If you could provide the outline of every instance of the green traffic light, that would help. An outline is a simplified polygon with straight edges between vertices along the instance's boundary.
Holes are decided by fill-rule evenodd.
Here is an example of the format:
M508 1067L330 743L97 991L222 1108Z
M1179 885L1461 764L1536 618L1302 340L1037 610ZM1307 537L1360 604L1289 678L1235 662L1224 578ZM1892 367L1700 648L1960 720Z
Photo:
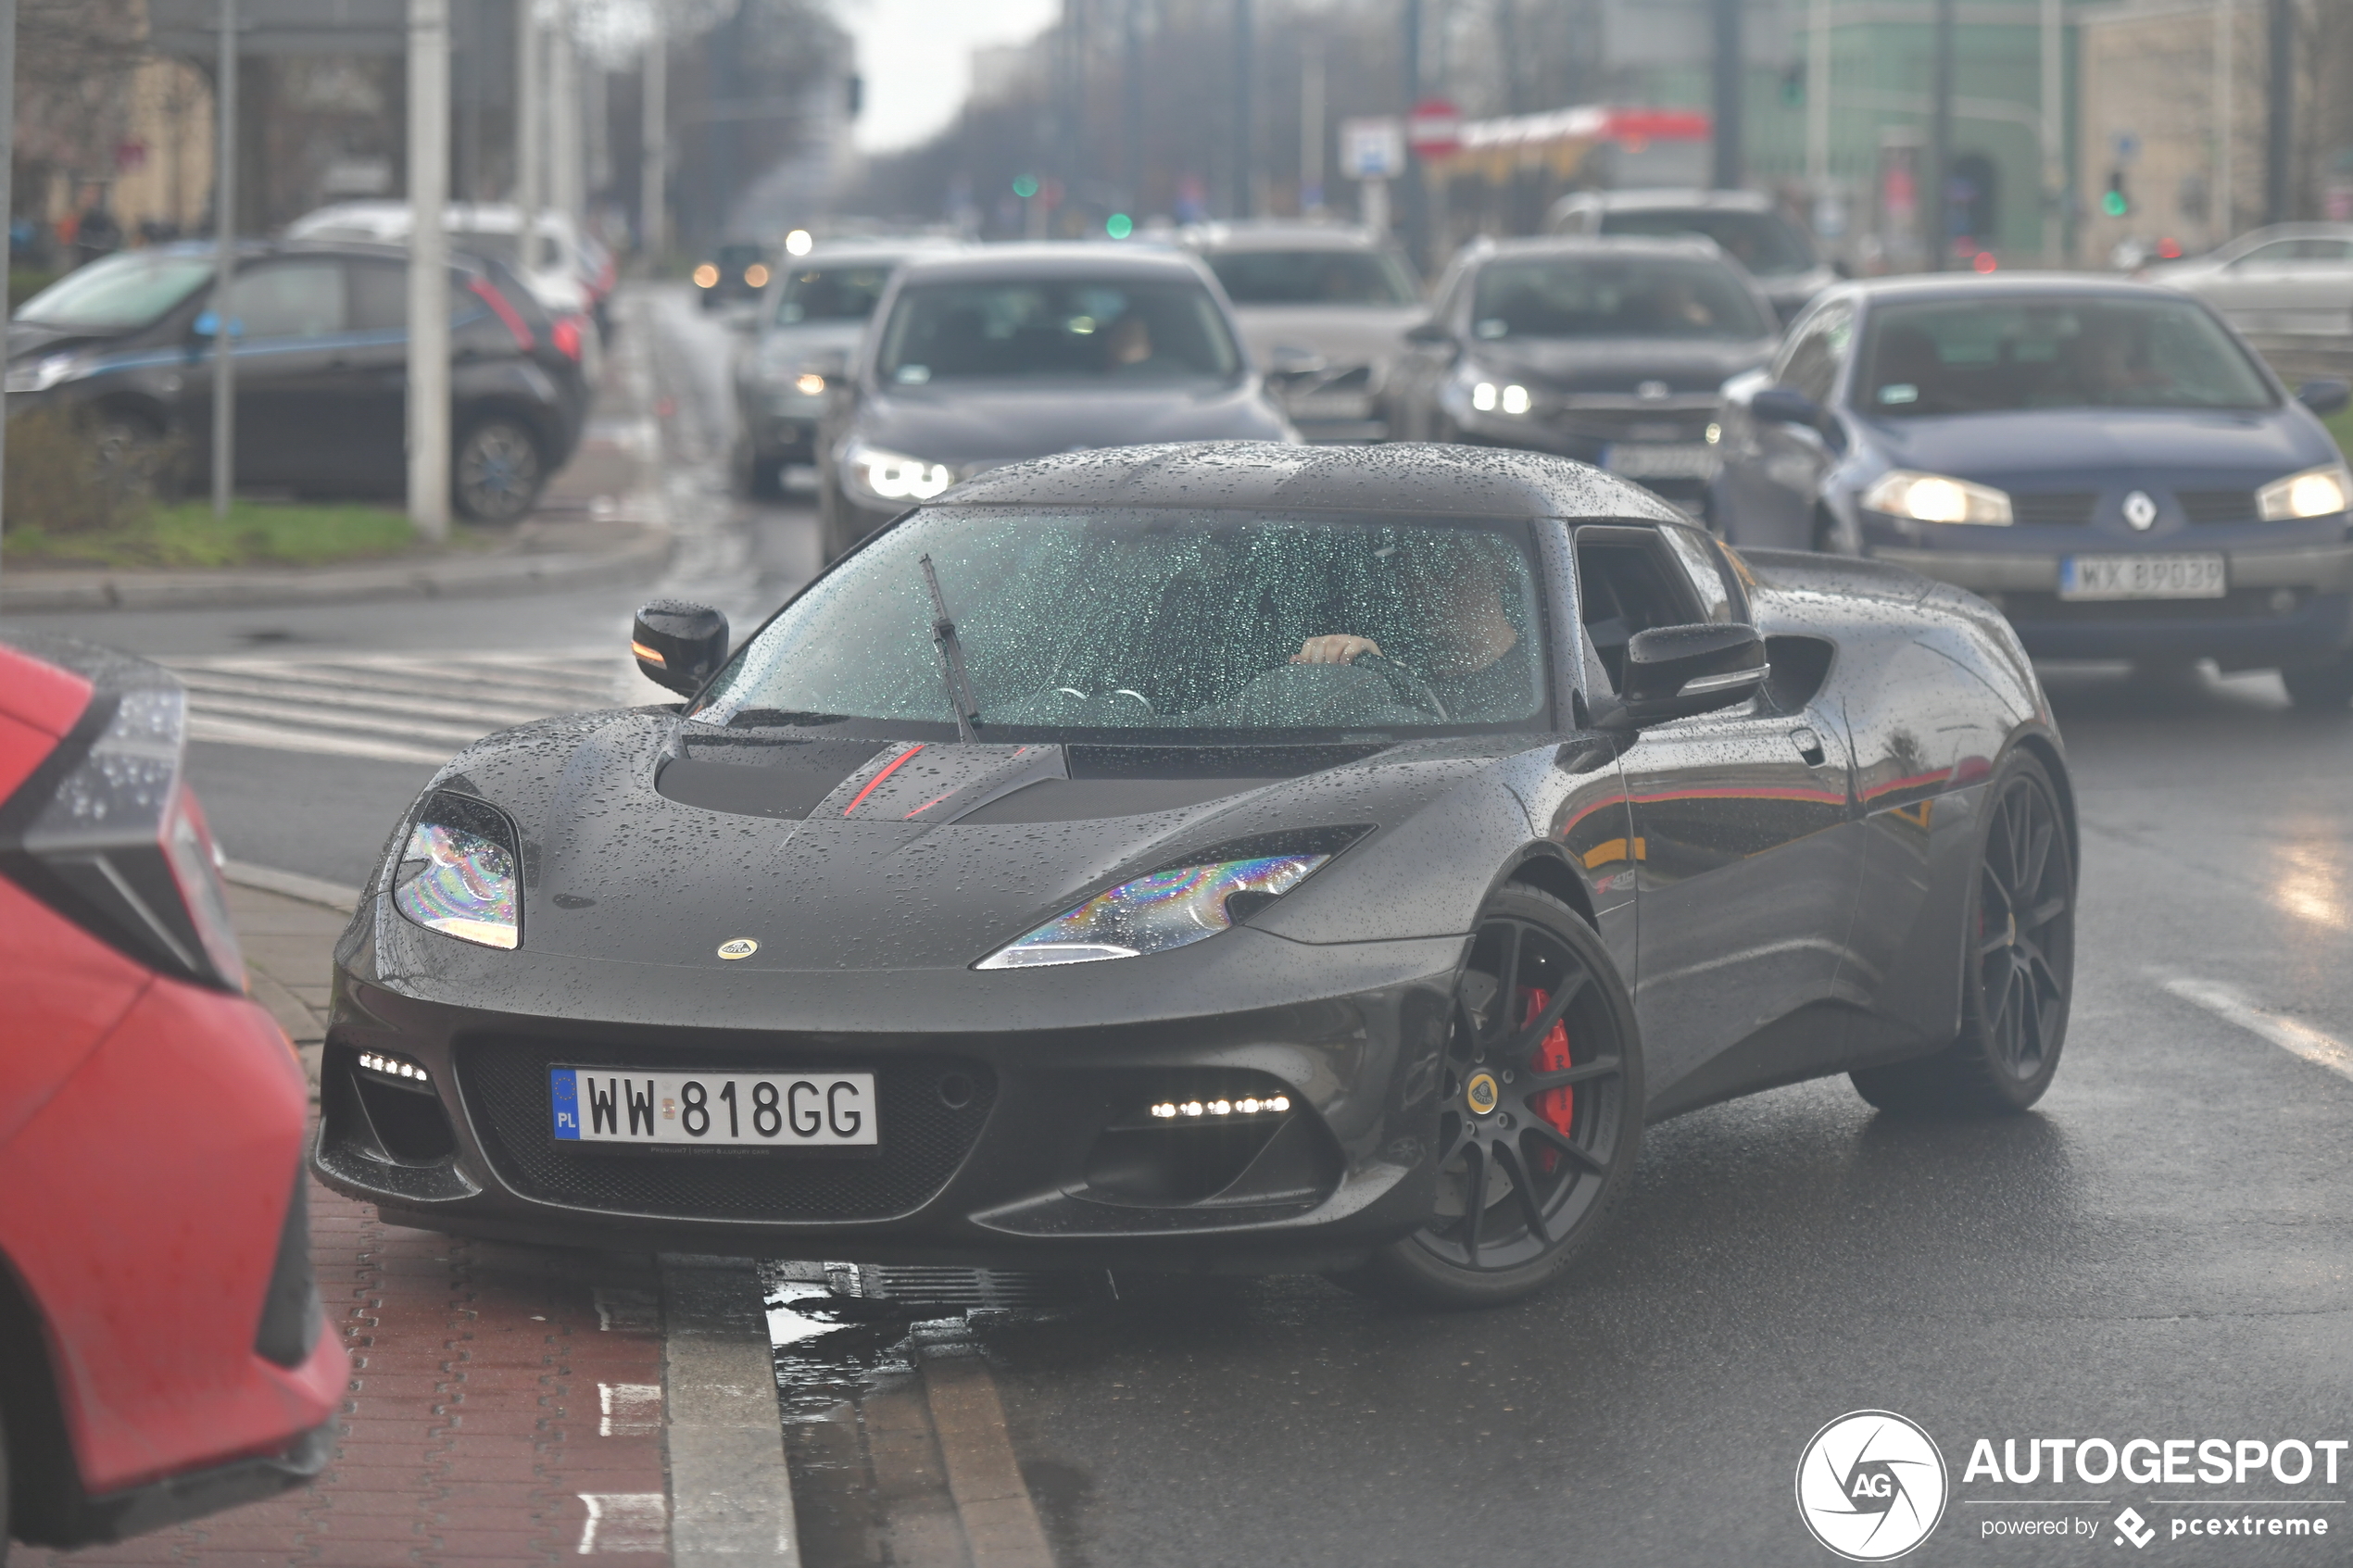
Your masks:
M2103 211L2109 217L2124 217L2130 206L2122 191L2111 190L2103 196Z
M1038 181L1033 175L1024 174L1013 179L1012 189L1015 195L1023 200L1026 200L1036 195L1039 188Z
M1126 213L1114 213L1105 220L1105 232L1109 237L1115 240L1126 239L1131 235L1135 227L1133 220Z

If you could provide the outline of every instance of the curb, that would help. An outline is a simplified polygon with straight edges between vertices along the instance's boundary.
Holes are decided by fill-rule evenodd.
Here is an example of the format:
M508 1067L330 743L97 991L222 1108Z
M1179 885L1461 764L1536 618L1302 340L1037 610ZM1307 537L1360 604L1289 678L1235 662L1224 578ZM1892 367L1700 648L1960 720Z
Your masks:
M229 859L220 867L224 882L321 906L347 916L356 912L361 897L361 890L310 876Z
M443 558L360 567L206 572L87 572L33 573L11 571L0 583L0 613L61 610L228 608L507 595L627 583L657 575L669 560L673 542L666 524L637 520L632 535L609 550Z

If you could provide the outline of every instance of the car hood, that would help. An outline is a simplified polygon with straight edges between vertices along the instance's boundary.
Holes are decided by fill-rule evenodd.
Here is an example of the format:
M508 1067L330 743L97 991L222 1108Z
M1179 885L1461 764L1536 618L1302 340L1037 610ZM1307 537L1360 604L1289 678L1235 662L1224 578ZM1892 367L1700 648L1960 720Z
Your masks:
M2293 406L2250 413L2115 409L2043 410L1870 421L1877 445L1891 466L1955 475L2005 487L2103 483L2195 476L2217 483L2258 483L2332 459L2336 450L2318 421Z
M1301 888L1251 920L1260 929L1311 942L1454 935L1467 929L1493 869L1469 849L1479 834L1526 835L1526 814L1504 778L1516 756L1550 766L1551 751L1507 753L1494 737L1373 749L1361 746L1250 757L1220 751L1206 773L1256 767L1261 776L1207 777L1201 762L1161 767L1173 751L1046 746L929 745L900 762L911 741L750 743L724 732L746 771L812 767L825 797L788 818L677 800L665 771L703 750L680 736L698 728L656 709L557 720L490 738L452 760L434 785L494 803L518 826L526 874L522 908L525 949L547 956L713 968L717 944L749 935L761 948L728 972L963 968L1116 882L1247 841L1263 855L1271 834L1353 828L1363 834ZM422 954L447 944L393 921ZM1070 794L1008 807L1023 787Z
M27 321L12 321L7 326L6 355L10 361L27 358L110 343L129 334L79 332Z
M1555 391L1632 394L1644 382L1664 382L1672 393L1718 392L1726 380L1763 365L1773 348L1771 339L1742 341L1660 339L1534 339L1475 344L1470 352L1476 364L1499 375L1513 376Z
M1236 308L1236 314L1245 343L1261 369L1271 367L1274 350L1289 347L1309 350L1324 358L1335 370L1363 365L1386 366L1404 350L1403 332L1423 318L1424 312L1416 307L1376 307L1259 306Z
M1287 423L1252 378L1239 383L1126 386L1097 381L1037 386L1007 382L974 382L954 390L876 394L867 397L853 424L852 439L969 472L1004 463L1075 450L1204 439L1285 440L1290 435Z

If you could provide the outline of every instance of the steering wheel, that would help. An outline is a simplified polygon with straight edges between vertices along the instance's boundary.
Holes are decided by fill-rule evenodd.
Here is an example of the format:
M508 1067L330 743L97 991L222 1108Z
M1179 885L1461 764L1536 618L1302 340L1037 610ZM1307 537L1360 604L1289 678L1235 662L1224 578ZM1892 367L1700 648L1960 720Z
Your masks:
M1450 722L1451 718L1441 696L1423 676L1385 655L1366 650L1350 660L1351 666L1365 666L1383 677L1391 686L1418 706L1432 713L1440 722Z

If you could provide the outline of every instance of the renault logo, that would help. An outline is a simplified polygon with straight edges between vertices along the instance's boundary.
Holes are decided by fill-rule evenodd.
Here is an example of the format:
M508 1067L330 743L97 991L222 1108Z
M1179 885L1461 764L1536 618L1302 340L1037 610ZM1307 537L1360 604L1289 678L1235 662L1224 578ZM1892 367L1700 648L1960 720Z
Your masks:
M1637 397L1643 401L1650 402L1663 401L1670 395L1671 390L1667 382L1653 379L1640 382L1636 388Z
M717 956L725 960L738 960L750 956L758 950L759 944L754 938L739 937L723 943L716 948Z
M1482 1071L1469 1079L1465 1089L1466 1102L1474 1113L1483 1116L1492 1112L1499 1103L1500 1090L1497 1080L1491 1074Z
M2135 490L2128 495L2123 503L2122 512L2125 520L2134 531L2145 532L2153 526L2158 515L2158 506L2145 491Z

